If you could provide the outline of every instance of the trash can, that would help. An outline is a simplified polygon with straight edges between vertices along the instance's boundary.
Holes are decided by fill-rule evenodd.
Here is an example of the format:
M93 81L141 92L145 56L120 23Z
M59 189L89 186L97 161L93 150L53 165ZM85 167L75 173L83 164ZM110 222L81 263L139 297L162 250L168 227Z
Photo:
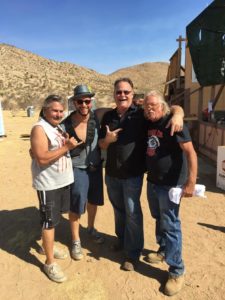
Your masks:
M28 106L27 109L27 117L32 117L34 114L34 107L32 106Z

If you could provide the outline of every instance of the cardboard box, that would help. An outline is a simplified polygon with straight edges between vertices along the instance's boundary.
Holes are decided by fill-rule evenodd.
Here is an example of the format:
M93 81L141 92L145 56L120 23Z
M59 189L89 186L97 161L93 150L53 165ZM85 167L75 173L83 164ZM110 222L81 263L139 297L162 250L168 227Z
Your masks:
M221 189L225 190L225 146L218 146L217 155L217 187L221 188Z

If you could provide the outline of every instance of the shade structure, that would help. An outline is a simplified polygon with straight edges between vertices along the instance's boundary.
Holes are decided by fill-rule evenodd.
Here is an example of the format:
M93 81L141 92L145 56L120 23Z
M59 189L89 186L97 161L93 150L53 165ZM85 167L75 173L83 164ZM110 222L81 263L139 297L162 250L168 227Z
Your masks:
M196 78L201 86L207 86L225 83L225 0L215 0L186 27L186 33L194 70L196 74Z

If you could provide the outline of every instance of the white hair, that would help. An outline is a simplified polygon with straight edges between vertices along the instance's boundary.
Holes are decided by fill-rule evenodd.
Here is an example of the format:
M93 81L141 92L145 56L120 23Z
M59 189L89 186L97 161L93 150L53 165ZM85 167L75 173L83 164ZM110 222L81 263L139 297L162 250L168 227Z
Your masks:
M163 108L163 112L165 116L166 114L170 113L170 109L162 93L157 90L152 90L148 92L145 96L144 103L146 103L146 101L149 96L153 96L156 97L160 104L162 104Z

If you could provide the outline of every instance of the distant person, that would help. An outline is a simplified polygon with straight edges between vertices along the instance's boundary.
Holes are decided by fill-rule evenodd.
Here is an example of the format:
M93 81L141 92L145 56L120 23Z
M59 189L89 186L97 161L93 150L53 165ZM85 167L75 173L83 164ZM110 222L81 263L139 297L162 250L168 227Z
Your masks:
M143 217L140 202L140 198L143 181L143 175L146 169L145 162L147 127L147 123L144 117L143 109L133 105L132 101L134 93L133 88L133 82L128 78L120 78L114 82L114 97L116 104L116 108L104 114L101 124L99 139L99 144L102 149L107 149L107 157L105 170L106 174L105 180L107 187L108 195L114 209L115 225L115 231L119 241L113 246L114 250L124 250L125 257L121 267L123 270L130 271L134 270L141 254L144 242L143 227ZM182 114L175 114L176 123L172 125L171 133L173 134L174 129L180 129L180 124L183 124L183 111L179 107L175 108Z
M172 192L172 188L180 187L183 189L182 196L187 197L192 197L196 181L197 171L197 157L187 127L184 125L182 132L176 132L172 137L170 134L170 128L166 128L166 125L171 118L171 112L162 95L156 91L151 91L146 95L144 103L145 114L148 120L148 144L146 157L148 174L147 179L147 193L149 205L152 217L156 219L156 239L159 246L157 253L150 253L147 259L151 263L157 263L165 260L169 266L169 277L164 290L166 295L171 296L180 291L184 283L184 264L182 258L182 238L180 221L179 216L179 204Z
M98 119L97 111L92 111L92 98L95 94L85 85L77 85L74 90L74 95L72 98L75 110L64 120L62 124L65 128L66 132L78 142L83 141L83 143L78 147L70 151L72 161L75 180L71 187L71 201L69 217L70 221L72 236L72 244L71 255L73 259L78 260L83 258L79 229L81 215L84 214L87 206L88 220L87 232L92 240L98 244L104 243L104 238L96 229L94 225L98 206L104 205L103 188L102 161L101 156L101 151L98 145L98 134L100 127Z
M144 101L144 94L134 94L133 100L133 104L138 107L141 108L143 107Z
M71 160L69 151L80 145L73 137L69 138L59 125L63 117L64 106L62 98L56 95L50 95L45 100L40 115L42 116L39 120L33 127L31 133L32 172L33 182L33 186L37 191L39 202L41 223L42 227L42 239L44 252L46 256L46 260L44 266L44 271L51 280L59 283L65 281L66 277L58 264L54 262L54 258L65 258L66 254L61 250L54 247L54 240L55 228L60 221L61 213L68 212L70 199L70 185L74 180Z

